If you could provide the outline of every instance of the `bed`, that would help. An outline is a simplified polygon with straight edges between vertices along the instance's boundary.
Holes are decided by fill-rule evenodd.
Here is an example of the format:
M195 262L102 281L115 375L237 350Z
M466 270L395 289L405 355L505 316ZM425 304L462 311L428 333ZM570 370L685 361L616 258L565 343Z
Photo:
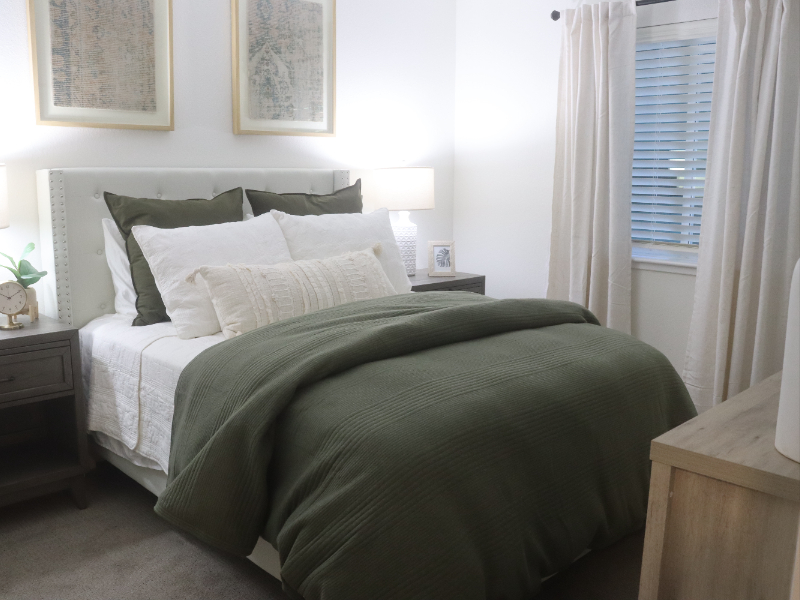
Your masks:
M591 313L568 303L528 300L496 300L462 292L407 294L352 303L276 323L226 341L219 335L179 341L169 323L134 328L114 314L111 281L105 275L100 219L106 215L103 191L155 198L208 197L235 186L290 192L307 189L325 194L348 185L348 172L311 170L65 169L38 172L43 243L53 240L44 268L57 274L42 295L42 311L80 328L91 424L105 458L159 496L156 510L161 516L215 546L246 556L282 580L292 598L522 598L534 594L543 579L566 566L588 548L599 548L644 525L649 474L649 439L693 416L693 406L679 377L661 354L631 337L601 328Z
M134 196L158 198L213 197L222 191L240 186L279 193L303 191L325 195L347 186L350 180L349 171L324 169L224 168L65 168L39 170L36 174L42 260L42 269L53 275L43 279L37 286L41 312L80 329L97 318L114 313L114 289L104 253L104 239L100 223L109 213L102 195L108 189ZM152 367L168 377L173 391L180 371L200 349L194 349L194 344L180 344L166 323L152 341L163 340L145 354L142 344L130 343L125 345L129 367L143 361L146 370L148 358L153 356ZM114 437L94 436L106 444L98 446L102 456L157 496L163 492L168 478L156 461L132 450ZM250 559L275 577L280 578L280 566L277 550L261 539ZM85 344L82 349L85 377L84 390L90 391L89 378L92 366L91 347ZM112 319L103 323L104 329L119 333L131 330L129 320ZM172 392L163 390L163 383L157 380L154 388L161 388L150 397L156 406ZM181 361L171 363L171 343L184 348ZM152 433L159 432L161 441L169 428L162 420ZM83 339L91 342L91 333L87 330L81 333Z

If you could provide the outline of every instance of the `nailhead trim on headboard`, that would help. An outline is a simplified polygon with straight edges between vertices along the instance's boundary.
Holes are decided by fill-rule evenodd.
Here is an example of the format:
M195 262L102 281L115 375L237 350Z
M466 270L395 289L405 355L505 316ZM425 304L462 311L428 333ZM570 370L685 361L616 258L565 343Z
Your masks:
M61 322L72 326L72 310L69 283L69 260L64 192L63 171L50 171L50 187L51 214L53 235L53 246L55 262L56 292L58 308L58 317Z
M350 170L334 170L334 191L342 189L350 185Z

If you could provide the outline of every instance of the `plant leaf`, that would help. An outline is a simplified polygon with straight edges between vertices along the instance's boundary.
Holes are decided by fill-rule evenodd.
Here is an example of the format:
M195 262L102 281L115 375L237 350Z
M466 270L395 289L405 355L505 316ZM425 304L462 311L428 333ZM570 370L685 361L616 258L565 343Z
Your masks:
M18 281L26 289L37 282L41 279L41 277L32 275L30 276L24 276Z
M44 276L47 272L41 272L36 269L29 261L22 259L24 260L20 260L19 267L19 271L22 276L33 276L37 275L40 276Z
M20 258L20 263L21 263L23 259L35 249L35 245L32 241L31 243L27 244L25 248L24 247L23 252Z
M0 252L0 256L1 255L5 257L10 261L12 265L15 269L18 268L17 264L14 259L10 256L4 253Z
M45 271L39 271L34 267L33 267L29 261L22 259L19 264L19 270L20 274L19 279L26 289L29 286L34 284L48 273Z
M5 265L0 265L0 267L6 268L7 269L13 273L15 277L19 280L21 277L19 271L13 268L9 267Z

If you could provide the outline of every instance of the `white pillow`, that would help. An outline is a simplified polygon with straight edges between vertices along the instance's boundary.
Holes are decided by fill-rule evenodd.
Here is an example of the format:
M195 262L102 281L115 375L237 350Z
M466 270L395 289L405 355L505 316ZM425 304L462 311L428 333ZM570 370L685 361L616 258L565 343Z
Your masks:
M134 316L138 315L135 305L137 296L133 285L129 260L125 247L125 243L117 226L112 219L104 218L102 222L104 237L104 244L106 259L111 273L115 296L114 304L116 313Z
M330 214L317 216L294 216L275 210L271 211L284 233L292 258L296 260L321 259L370 247L377 243L382 244L382 250L379 260L385 272L397 293L409 293L412 287L407 275L391 225L388 209L380 209L371 213Z
M381 254L380 244L372 248L319 260L296 261L275 265L256 265L230 264L226 266L203 266L187 277L187 282L204 285L210 294L216 314L226 339L275 322L351 302L387 296L396 294L377 257Z
M220 324L217 318L207 290L202 286L191 285L186 280L187 275L203 265L224 265L231 262L250 264L272 264L290 261L291 255L281 230L272 216L267 214L245 221L170 229L162 229L150 226L133 226L132 231L150 267L167 311L181 339L186 339L214 334L220 331Z

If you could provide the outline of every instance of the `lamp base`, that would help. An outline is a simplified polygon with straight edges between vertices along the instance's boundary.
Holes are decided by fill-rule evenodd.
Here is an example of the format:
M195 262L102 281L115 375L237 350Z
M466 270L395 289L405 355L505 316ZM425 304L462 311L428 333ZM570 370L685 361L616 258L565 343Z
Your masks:
M416 257L417 253L416 248L417 230L417 226L408 219L408 211L401 211L399 220L392 224L393 232L399 248L401 257L406 268L407 276L415 276L416 272Z

